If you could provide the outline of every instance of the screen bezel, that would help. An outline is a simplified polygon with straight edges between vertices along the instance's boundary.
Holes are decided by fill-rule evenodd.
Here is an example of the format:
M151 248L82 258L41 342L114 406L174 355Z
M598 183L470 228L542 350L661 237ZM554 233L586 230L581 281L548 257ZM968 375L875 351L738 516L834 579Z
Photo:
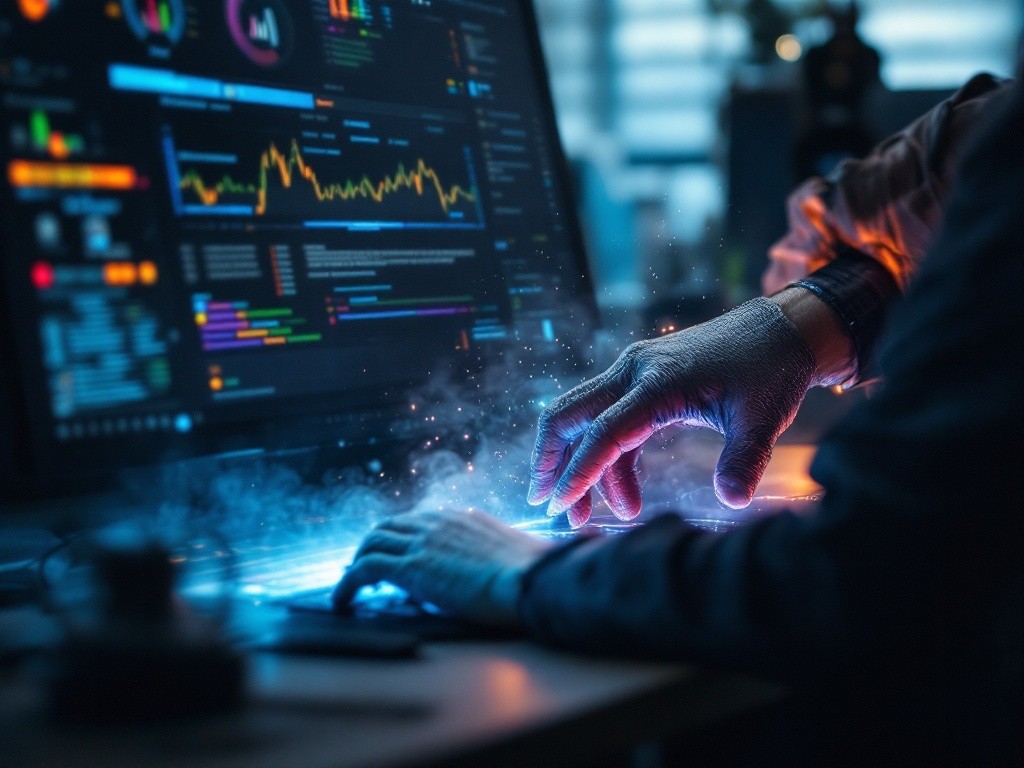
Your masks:
M70 496L84 492L103 491L116 486L118 474L123 470L200 457L249 452L272 453L296 448L307 449L368 440L375 444L416 439L412 434L397 438L388 427L405 414L404 397L354 409L343 407L344 392L324 398L307 398L303 413L293 413L289 403L285 412L270 419L242 419L205 426L201 431L169 438L166 445L138 450L146 438L121 437L116 448L116 468L92 472L42 470L29 413L25 364L17 355L14 321L5 286L0 291L0 435L0 504ZM547 65L542 48L533 0L516 0L525 31L524 50L535 78L534 87L546 142L551 152L551 170L558 178L564 230L578 276L579 295L571 297L585 314L591 332L598 327L599 318L594 289L579 218L573 179L557 126ZM417 381L409 380L395 385L394 390L410 389ZM502 349L496 345L488 357L497 359ZM0 258L4 258L4 238L0 237Z

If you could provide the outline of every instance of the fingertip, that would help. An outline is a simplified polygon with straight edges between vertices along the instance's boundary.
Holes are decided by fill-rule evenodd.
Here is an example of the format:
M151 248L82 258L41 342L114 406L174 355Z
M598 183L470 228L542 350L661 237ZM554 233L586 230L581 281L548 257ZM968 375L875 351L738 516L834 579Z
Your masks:
M623 521L633 520L640 514L642 507L642 493L639 479L635 467L636 455L626 454L607 472L597 486L605 500L607 505L616 518Z
M609 507L617 519L624 521L630 521L638 517L642 509L642 504L638 502L635 504L617 506L615 505L609 505Z
M597 487L609 509L617 519L627 521L636 518L640 513L642 504L638 487L635 492L612 484L606 477Z
M351 601L354 592L346 584L344 576L331 593L331 602L334 613L339 614L347 614L352 612Z
M750 504L754 491L741 481L727 476L717 475L714 480L714 487L718 499L727 506L734 509L744 509Z
M371 563L374 556L370 556L370 560L357 557L346 569L331 595L332 606L335 613L342 614L351 613L353 609L351 604L359 590L368 583L372 583L374 575Z
M563 513L567 513L584 499L588 499L588 488L580 492L570 487L563 490L556 488L551 494L547 510L547 515L552 517Z
M550 489L545 487L538 480L531 480L527 494L527 503L533 506L539 506L549 499L551 495Z
M562 500L556 497L552 497L549 502L546 511L547 516L554 517L567 511L570 505L565 504Z
M574 529L580 528L588 522L590 518L592 510L592 503L589 494L587 494L574 504L569 507L567 511L567 516L570 526Z

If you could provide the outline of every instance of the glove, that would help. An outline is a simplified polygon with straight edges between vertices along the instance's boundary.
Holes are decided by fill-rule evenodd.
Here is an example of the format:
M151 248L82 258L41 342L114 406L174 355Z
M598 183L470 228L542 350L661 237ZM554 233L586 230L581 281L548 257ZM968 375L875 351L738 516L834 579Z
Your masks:
M382 522L364 540L332 596L335 610L344 611L361 586L387 581L406 590L412 599L420 603L429 602L450 613L481 624L510 625L518 623L517 607L522 576L553 544L507 526L485 513L450 511L409 512Z
M641 445L659 429L675 423L713 428L726 437L713 482L720 501L736 509L748 505L768 462L776 439L791 423L816 371L813 354L776 302L757 298L709 322L663 337L630 345L607 372L559 397L542 414L532 461L528 502L537 505L549 499L548 515L567 512L572 527L582 526L589 517L588 490L596 485L615 515L624 521L638 516L641 508L641 495L636 463Z
M892 275L901 291L905 289L939 226L957 164L971 129L985 117L989 100L1003 85L990 75L978 75L947 99L900 132L878 145L866 158L842 162L827 178L812 178L796 189L787 201L789 232L769 249L770 263L762 277L762 290L767 296L829 263L843 244L878 260Z

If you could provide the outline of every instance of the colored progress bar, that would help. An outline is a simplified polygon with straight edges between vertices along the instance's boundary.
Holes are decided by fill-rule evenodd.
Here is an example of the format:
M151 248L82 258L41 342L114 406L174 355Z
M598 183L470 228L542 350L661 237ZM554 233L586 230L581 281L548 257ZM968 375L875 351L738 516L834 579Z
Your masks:
M342 229L352 231L358 231L436 229L469 230L481 230L485 228L484 223L438 222L410 222L338 220L334 221L317 220L303 222L304 227L312 229Z
M111 64L108 69L109 87L119 90L185 97L209 99L287 108L312 109L315 104L314 95L305 92L228 82L207 78L184 75L168 70L122 64Z
M317 342L323 340L320 333L295 334L295 327L305 324L306 319L293 317L293 310L286 308L250 309L248 302L214 302L198 296L194 302L195 320L200 330L204 351L212 351Z
M372 16L365 0L328 0L328 9L331 17L342 21L348 21L352 19L357 19L363 21L370 21Z
M474 297L470 295L461 295L459 296L450 296L400 299L386 299L382 300L376 296L353 296L348 301L350 305L370 305L379 307L392 306L435 304L467 305L473 303Z
M353 313L346 309L340 309L337 313L337 319L341 321L348 321L380 319L454 315L471 313L475 309L471 307L445 307L441 308L400 310L373 312L365 312Z
M8 164L8 179L13 188L85 189L128 190L136 188L138 181L137 171L132 166L49 162L36 162L20 160L14 160Z
M500 321L495 318L481 319L476 321L471 331L472 339L476 341L498 340L507 338L508 334L505 326Z

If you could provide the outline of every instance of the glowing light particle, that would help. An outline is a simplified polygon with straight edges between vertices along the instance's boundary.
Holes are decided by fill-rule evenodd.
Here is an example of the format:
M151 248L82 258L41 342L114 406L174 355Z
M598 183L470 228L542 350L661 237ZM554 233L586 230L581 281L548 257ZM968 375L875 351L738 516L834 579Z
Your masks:
M802 46L798 39L793 34L784 34L777 39L775 45L775 49L778 56L783 60L792 62L798 60L802 54Z
M19 9L24 17L30 21L37 22L42 21L51 10L53 3L49 0L19 0Z
M138 269L139 282L143 285L151 286L157 283L159 275L158 269L155 263L150 261L145 261L139 264Z
M135 285L138 281L138 268L133 262L109 262L104 265L103 272L104 283L109 286L130 286Z
M55 272L53 266L46 262L40 261L32 264L30 275L33 285L39 290L49 290L55 285Z

